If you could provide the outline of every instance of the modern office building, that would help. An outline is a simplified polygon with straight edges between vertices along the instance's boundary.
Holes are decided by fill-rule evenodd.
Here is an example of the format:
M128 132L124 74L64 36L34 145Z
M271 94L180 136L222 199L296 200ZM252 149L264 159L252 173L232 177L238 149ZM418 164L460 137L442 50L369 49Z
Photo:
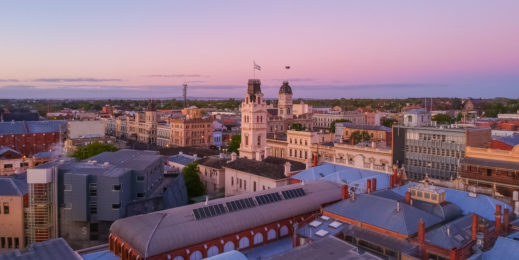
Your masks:
M47 205L48 210L42 213L53 227L52 220L59 213L58 224L58 235L64 238L74 248L83 248L99 244L106 241L109 227L113 221L132 215L150 212L184 204L188 202L183 181L179 182L165 176L164 171L165 158L154 151L120 150L116 152L105 152L80 162L72 160L47 163L29 171L29 183L34 185L34 190L30 196L35 205L34 209L35 225L39 224L37 213L37 205ZM56 229L48 231L48 239L56 237ZM34 227L34 233L38 233L39 227ZM34 239L38 242L47 239ZM35 201L41 197L41 201Z
M417 127L393 126L393 164L397 164L400 168L404 165L407 178L411 180L423 180L427 174L432 179L448 180L457 178L457 173L460 162L465 156L465 146L482 147L488 147L491 142L491 132L490 128L462 127L453 126L446 127Z

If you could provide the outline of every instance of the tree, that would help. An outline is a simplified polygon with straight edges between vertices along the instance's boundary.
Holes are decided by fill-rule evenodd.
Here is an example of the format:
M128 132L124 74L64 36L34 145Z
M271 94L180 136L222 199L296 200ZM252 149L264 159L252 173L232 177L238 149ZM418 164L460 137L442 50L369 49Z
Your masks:
M333 133L335 133L336 128L335 127L336 123L348 122L351 123L351 121L346 119L338 119L340 120L335 120L331 122L330 128L330 132Z
M352 132L350 138L351 139L354 141L354 144L357 144L361 142L362 141L367 141L371 140L371 137L367 131L362 131L362 132L357 130L357 131Z
M292 130L300 131L304 131L305 129L305 128L302 124L298 123L294 123L296 124L292 124L290 128Z
M238 156L239 154L239 150L241 142L241 135L233 135L231 139L230 143L227 150L230 153L235 152Z
M183 170L183 176L188 195L189 199L193 198L194 197L200 196L205 194L205 188L203 184L200 180L200 175L199 177L200 171L197 162L193 162L193 163L186 165L186 166Z
M111 144L105 144L97 142L96 142L85 145L87 146L78 147L71 156L79 160L83 160L104 152L114 152L118 150L118 148L117 148Z
M452 122L452 118L449 115L445 114L437 114L432 117L432 120L437 122L439 124L450 124Z
M390 118L385 118L387 119L383 119L382 124L384 126L391 128L393 125L394 124L398 122L398 120Z

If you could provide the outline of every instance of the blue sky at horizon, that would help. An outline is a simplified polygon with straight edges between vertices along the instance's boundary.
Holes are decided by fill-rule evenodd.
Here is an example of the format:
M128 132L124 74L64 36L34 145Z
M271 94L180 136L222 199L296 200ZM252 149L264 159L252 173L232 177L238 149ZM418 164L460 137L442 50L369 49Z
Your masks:
M252 60L263 66L256 74L267 97L275 97L283 80L289 79L296 98L397 98L430 96L439 97L519 97L519 1L509 0L412 1L396 0L349 1L105 1L7 1L0 2L0 98L105 98L180 97L182 83L188 82L190 97L242 97L245 91L247 79L252 77ZM284 65L290 65L292 69L285 71Z

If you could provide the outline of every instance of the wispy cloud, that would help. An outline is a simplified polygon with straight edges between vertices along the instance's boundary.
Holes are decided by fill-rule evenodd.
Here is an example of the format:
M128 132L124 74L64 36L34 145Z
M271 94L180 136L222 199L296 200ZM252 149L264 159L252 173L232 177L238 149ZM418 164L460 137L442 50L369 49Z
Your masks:
M283 81L294 82L313 82L318 81L318 79L312 78L295 78L281 79L277 78L279 79L272 79L275 81L279 81L279 82Z
M19 82L19 80L15 79L0 79L0 82Z
M199 74L152 74L150 75L145 75L145 77L160 78L198 78L203 76Z
M51 82L55 83L72 82L111 82L122 81L121 79L117 79L109 78L106 79L102 78L40 78L38 79L34 79L33 82Z

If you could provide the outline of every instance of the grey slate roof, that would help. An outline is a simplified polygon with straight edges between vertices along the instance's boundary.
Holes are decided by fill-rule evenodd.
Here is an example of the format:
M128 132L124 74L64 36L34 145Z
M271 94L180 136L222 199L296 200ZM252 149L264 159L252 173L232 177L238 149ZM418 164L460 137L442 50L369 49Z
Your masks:
M294 184L258 192L238 195L209 201L209 206L250 197L297 188L303 188L306 194L305 196L249 208L199 220L196 220L193 214L193 209L206 206L204 202L126 218L115 221L110 228L111 233L121 238L145 257L151 256L232 234L255 227L278 221L306 213L319 210L322 204L339 200L341 196L341 189L339 185L325 181L316 181L306 184Z
M6 253L0 254L0 260L57 260L61 259L74 260L74 259L81 260L82 258L74 251L70 247L63 238L56 238L42 242L36 243L29 246L26 252L22 253L18 250L11 250Z
M290 160L280 158L270 157L266 157L263 161L259 161L248 159L242 158L238 158L234 161L228 163L225 167L240 171L257 175L276 180L287 178L284 174L284 165L287 161L291 163L291 171L295 171L304 170L306 167L306 165L302 163Z
M472 222L472 214L469 214L427 232L426 231L425 239L427 242L446 249L460 248L465 245L469 242L471 242Z
M267 259L270 260L313 260L317 259L336 260L373 260L382 259L367 252L359 253L356 247L334 236L329 236L322 239L299 247L293 248L290 250Z
M462 159L461 163L466 164L482 165L484 166L500 168L505 169L515 169L515 170L519 169L519 162L500 161L498 160L486 159L470 157L464 157L466 158Z
M209 157L204 158L197 161L198 163L198 164L214 168L218 169L222 169L222 167L224 167L230 159L228 158L222 158L213 156L209 156Z
M28 192L27 178L27 174L14 174L16 175L5 176L1 176L0 179L0 196L22 196Z
M20 134L43 133L60 132L64 132L66 129L66 120L48 120L46 121L24 121L4 122L0 122L0 135L11 134Z
M344 217L392 231L409 236L416 234L418 230L418 223L421 218L425 223L427 228L441 222L442 219L436 216L412 206L389 199L369 194L357 194L354 199L343 200L327 207L322 210L324 211L339 215ZM400 210L397 212L397 202L400 206Z

